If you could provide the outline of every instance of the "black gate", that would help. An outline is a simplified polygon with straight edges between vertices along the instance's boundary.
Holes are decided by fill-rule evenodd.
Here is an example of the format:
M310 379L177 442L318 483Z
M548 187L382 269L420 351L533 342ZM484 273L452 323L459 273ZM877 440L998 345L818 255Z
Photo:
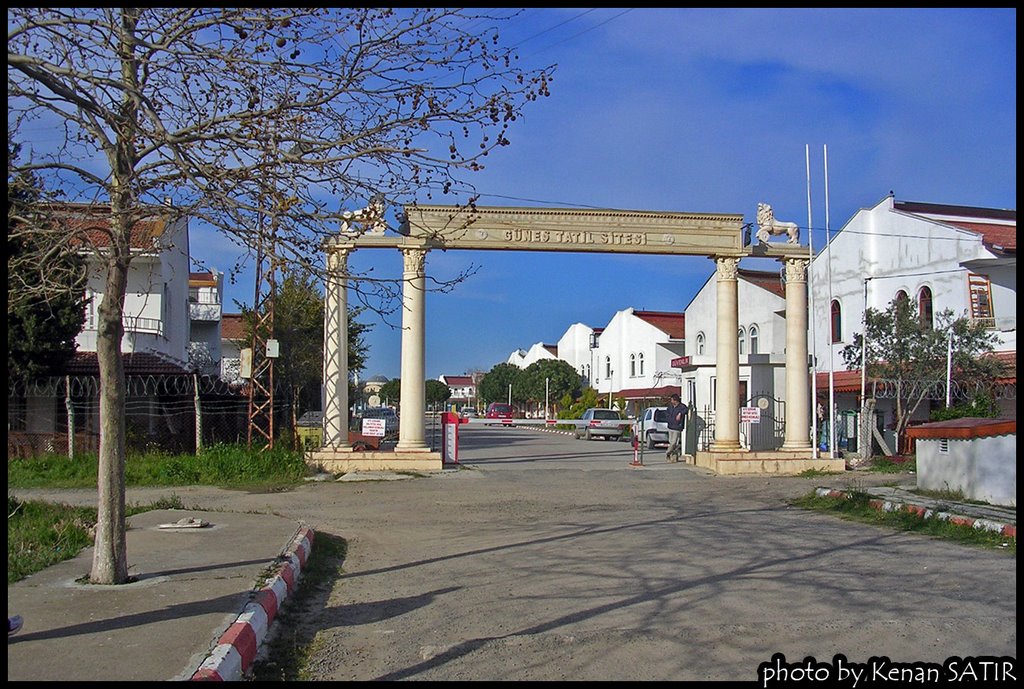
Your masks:
M754 412L741 410L739 422L740 440L741 447L756 451L767 451L779 449L784 442L785 420L785 402L765 393L757 394L742 402L741 407L757 409L757 421L753 421ZM715 411L709 407L705 407L702 414L698 418L698 443L701 450L706 451L712 448L715 438ZM750 415L751 420L743 421L743 414Z
M752 451L769 451L778 449L784 444L785 420L785 402L765 393L755 394L741 404L741 443ZM743 421L744 414L750 414L750 420ZM757 409L756 413L748 410Z

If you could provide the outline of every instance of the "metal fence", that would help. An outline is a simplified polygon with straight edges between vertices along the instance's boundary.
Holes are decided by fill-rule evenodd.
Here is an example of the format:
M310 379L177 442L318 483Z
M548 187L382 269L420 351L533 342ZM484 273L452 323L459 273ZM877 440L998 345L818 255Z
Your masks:
M192 453L218 443L247 443L249 436L248 391L214 377L181 375L128 377L125 409L127 449L133 452L158 451L172 453ZM87 375L42 380L26 385L9 387L8 406L8 457L25 457L53 454L73 456L98 452L100 423L98 379ZM276 391L273 410L275 438L292 445L292 409L283 390L279 396Z

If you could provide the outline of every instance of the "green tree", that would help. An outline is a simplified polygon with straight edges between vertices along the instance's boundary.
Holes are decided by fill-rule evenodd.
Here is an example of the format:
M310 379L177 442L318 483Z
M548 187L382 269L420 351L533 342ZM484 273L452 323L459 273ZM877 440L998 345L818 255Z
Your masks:
M388 381L382 385L379 394L382 404L386 406L396 406L400 404L401 382L400 378L396 378Z
M46 243L53 242L57 231L51 226L44 232L32 230L44 223L45 219L34 216L45 193L35 174L25 171L14 173L12 166L20 154L20 146L9 139L8 192L8 227L7 250L8 282L8 382L24 382L60 373L76 351L75 339L84 326L86 301L85 294L86 274L84 261L76 253L58 252L51 260L40 262L39 257L45 253Z
M547 401L556 401L566 395L574 397L580 394L581 382L580 374L567 362L559 359L543 359L535 362L522 371L521 382L528 399L542 405Z
M128 581L125 529L125 376L121 349L124 303L133 254L130 241L137 222L158 210L168 222L193 217L263 259L301 264L325 278L322 241L337 233L346 206L358 209L373 197L385 211L371 225L387 224L386 208L454 192L465 206L476 201L463 173L481 170L484 156L509 143L509 128L528 103L548 94L549 69L520 69L516 52L501 42L496 25L509 17L449 8L397 8L11 7L8 11L8 134L16 139L26 123L47 125L47 136L21 168L50 177L47 187L73 189L78 200L102 199L109 210L109 232L102 248L93 247L107 279L98 311L97 354L100 372L98 514L91 583L117 585ZM393 299L399 282L352 277L349 286ZM88 233L72 238L88 250Z
M522 369L507 363L496 364L482 379L478 387L478 396L486 403L508 401L510 384L512 387L512 403L524 403L528 398L525 388L521 383Z
M439 380L431 379L425 382L425 402L427 406L440 405L447 401L451 396L451 389L445 384Z
M951 345L953 381L991 381L1000 373L1001 364L988 355L998 343L995 333L966 318L955 318L953 312L948 309L936 315L934 324L922 321L912 303L905 299L894 299L884 311L868 308L865 314L866 349L863 356L866 363L865 372L869 378L887 381L895 392L895 431L898 447L902 446L902 440L908 424L923 401L938 390L946 390L947 356ZM855 333L852 343L843 349L842 356L849 369L860 368L865 333Z
M296 437L297 420L305 410L321 408L321 384L323 379L324 333L324 299L319 281L307 271L292 268L286 270L274 293L274 338L279 342L279 354L274 364L274 373L277 384L289 391L292 437ZM368 350L363 334L373 326L356 321L363 308L349 308L348 341L348 358L349 374L353 377L363 370ZM256 321L255 311L243 305L239 305L246 328L246 337L251 341ZM356 399L355 383L350 379L350 400Z

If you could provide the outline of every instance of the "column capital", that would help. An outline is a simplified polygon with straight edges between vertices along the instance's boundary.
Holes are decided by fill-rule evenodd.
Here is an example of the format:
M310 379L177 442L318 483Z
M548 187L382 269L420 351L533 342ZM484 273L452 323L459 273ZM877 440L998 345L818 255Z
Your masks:
M807 281L806 271L810 261L803 258L788 258L783 261L785 269L785 275L786 283L803 283Z
M399 247L403 257L403 264L404 272L420 274L424 271L425 257L428 250L426 248L414 247Z
M717 256L713 258L716 264L717 279L720 281L729 280L738 280L738 264L740 259L737 257L727 257Z

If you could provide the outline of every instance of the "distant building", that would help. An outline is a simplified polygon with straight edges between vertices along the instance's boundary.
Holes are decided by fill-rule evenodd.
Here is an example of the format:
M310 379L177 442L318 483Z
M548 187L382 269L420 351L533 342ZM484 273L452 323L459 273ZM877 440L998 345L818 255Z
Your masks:
M451 395L446 404L460 410L464 406L476 407L476 384L472 376L468 375L441 375L438 380L448 386Z

